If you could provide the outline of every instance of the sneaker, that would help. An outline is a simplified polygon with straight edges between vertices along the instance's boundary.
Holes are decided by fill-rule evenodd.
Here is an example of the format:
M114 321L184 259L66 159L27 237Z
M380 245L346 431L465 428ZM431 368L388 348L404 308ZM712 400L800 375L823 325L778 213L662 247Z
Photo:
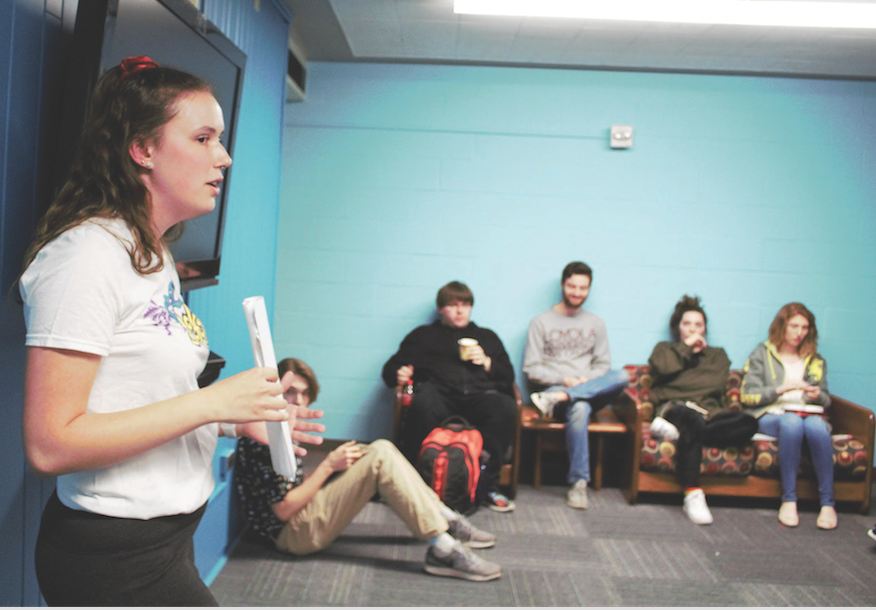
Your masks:
M690 520L697 525L707 525L713 523L713 518L707 505L704 492L699 488L685 496L684 501L684 511Z
M481 549L489 548L494 546L496 542L496 535L479 529L469 522L463 515L456 513L456 519L452 521L448 521L449 526L448 533L454 538L470 548Z
M516 506L515 502L499 492L489 492L487 495L486 502L489 508L497 512L510 512L515 510Z
M440 558L436 555L434 546L430 546L427 552L424 568L426 572L434 575L454 577L475 581L489 581L500 577L502 569L500 565L480 558L457 540L449 555Z
M652 437L656 439L662 439L666 441L673 441L679 439L679 431L673 424L661 417L656 417L651 423L650 429Z
M868 530L867 533L868 536L875 541L876 541L876 526L874 526L874 527Z
M541 412L546 417L552 417L554 408L559 401L559 395L554 392L538 392L530 394L530 398L532 402Z
M571 508L586 510L589 505L587 493L587 481L582 479L571 486L571 487L567 493L567 503Z

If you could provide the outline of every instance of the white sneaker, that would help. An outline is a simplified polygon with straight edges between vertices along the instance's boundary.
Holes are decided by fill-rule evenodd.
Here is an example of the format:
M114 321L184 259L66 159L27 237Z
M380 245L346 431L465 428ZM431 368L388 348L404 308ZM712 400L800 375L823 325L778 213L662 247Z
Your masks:
M652 438L665 440L666 441L673 441L679 439L679 431L673 424L661 417L656 417L651 423L650 431L651 431Z
M571 486L571 487L567 493L567 504L571 507L577 509L586 510L589 505L587 493L587 481L582 479Z
M540 410L545 417L552 417L554 408L559 401L559 394L554 392L537 392L531 394L530 398L535 406Z
M683 510L691 521L698 525L707 525L713 523L713 518L707 505L704 492L699 488L685 496Z

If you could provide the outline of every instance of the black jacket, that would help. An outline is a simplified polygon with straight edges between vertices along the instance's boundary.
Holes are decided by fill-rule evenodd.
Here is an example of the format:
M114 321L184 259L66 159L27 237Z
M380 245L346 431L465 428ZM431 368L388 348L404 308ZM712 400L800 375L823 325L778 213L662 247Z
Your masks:
M397 370L406 365L414 365L414 383L431 382L446 396L477 394L492 391L498 391L513 397L514 369L499 337L492 331L470 322L467 327L461 329L448 326L438 320L430 324L417 327L404 338L397 352L384 365L382 373L384 382L390 387L397 386ZM462 361L459 356L458 339L466 337L476 339L492 362L489 374L483 367L468 361Z

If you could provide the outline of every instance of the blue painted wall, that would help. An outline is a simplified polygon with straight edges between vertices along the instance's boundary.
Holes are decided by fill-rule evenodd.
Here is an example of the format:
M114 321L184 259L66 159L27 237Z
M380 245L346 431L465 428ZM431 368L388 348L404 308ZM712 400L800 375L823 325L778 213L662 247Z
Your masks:
M40 605L40 597L33 569L34 548L42 506L54 489L54 479L39 479L30 470L24 458L21 433L22 382L24 366L24 326L21 308L7 292L19 273L23 253L27 246L36 221L37 202L45 193L47 174L42 168L51 151L52 138L57 124L59 72L63 43L62 24L69 12L62 2L45 2L41 0L9 0L0 2L0 390L0 490L0 591L0 606Z
M529 319L559 300L559 274L566 263L580 258L595 268L593 290L586 306L607 320L614 365L646 362L654 343L664 339L673 305L684 292L700 294L709 315L710 342L725 347L734 365L740 368L781 305L793 300L805 302L816 314L832 392L874 408L876 339L870 316L876 296L876 152L876 84L863 82L498 68L310 63L306 102L287 107L276 291L275 342L279 353L308 359L321 379L328 437L368 440L389 435L391 394L378 378L382 365L410 329L432 319L436 289L453 278L468 283L475 293L474 321L499 332L519 372ZM610 125L633 124L635 145L629 150L609 149Z
M206 16L247 55L240 119L235 146L229 197L231 204L227 211L219 286L190 292L189 305L206 326L211 349L227 359L221 377L226 377L253 367L253 354L241 302L249 296L263 295L270 312L274 299L277 221L280 187L281 149L289 23L292 18L279 0L255 3L232 0L210 0L205 7ZM232 470L224 473L217 463L213 465L217 486L204 517L196 533L196 563L202 576L209 584L224 564L229 547L242 529L236 511L236 497L232 487ZM220 439L216 456L232 451L236 441Z
M53 138L56 131L63 78L65 27L72 28L76 7L75 0L0 0L0 264L3 298L0 303L0 464L0 591L0 606L38 606L41 600L33 569L33 551L43 504L54 489L54 479L37 479L24 461L21 434L22 383L24 359L24 325L20 307L6 297L6 289L14 282L36 221L36 210L48 183L45 163L51 159ZM276 222L280 183L280 159L289 13L281 1L207 0L205 12L248 56L244 87L220 285L191 293L190 305L206 325L212 349L227 359L226 376L252 366L252 355L241 306L244 297L260 293L273 303ZM218 485L196 537L196 560L202 576L209 581L223 563L228 544L240 533L227 475ZM228 450L230 442L221 443L219 452ZM220 473L218 461L213 472Z

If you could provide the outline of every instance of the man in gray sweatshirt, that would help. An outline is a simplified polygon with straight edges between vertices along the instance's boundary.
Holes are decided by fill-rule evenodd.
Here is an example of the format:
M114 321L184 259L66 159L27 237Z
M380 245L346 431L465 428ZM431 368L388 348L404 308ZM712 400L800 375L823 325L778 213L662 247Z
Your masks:
M524 364L524 371L534 392L530 395L534 405L548 417L554 416L566 422L566 438L570 464L567 480L571 487L567 494L567 504L573 508L584 509L588 507L587 484L590 479L588 424L594 407L601 408L628 385L629 377L625 370L611 370L610 352L605 324L600 317L582 308L589 294L592 278L592 269L585 263L576 261L568 264L563 271L561 282L563 300L533 319L529 327Z

